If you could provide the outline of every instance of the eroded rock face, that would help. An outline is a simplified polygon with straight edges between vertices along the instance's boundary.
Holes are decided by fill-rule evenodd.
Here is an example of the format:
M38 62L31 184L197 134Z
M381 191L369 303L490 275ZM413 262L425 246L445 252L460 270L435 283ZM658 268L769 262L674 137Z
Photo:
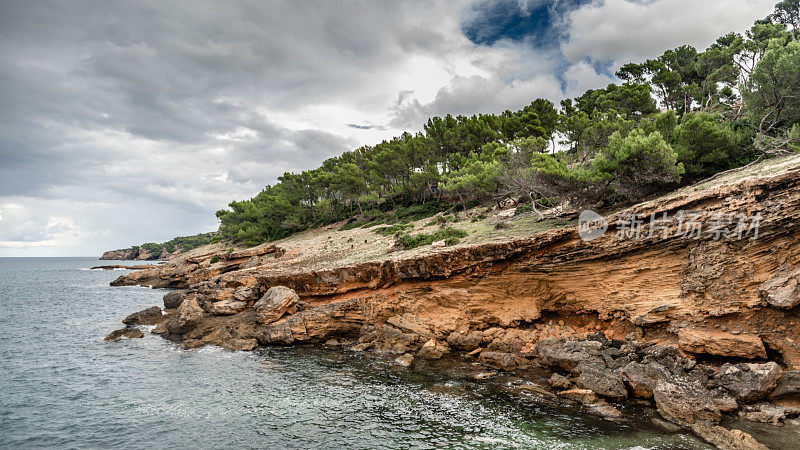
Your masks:
M141 311L131 314L121 321L127 325L154 325L159 323L163 318L161 310L158 306L152 306L154 307L147 308Z
M457 349L467 351L471 351L479 347L483 340L483 333L479 331L466 332L462 331L455 331L448 336L447 341L450 346Z
M192 297L184 300L170 319L166 326L169 333L176 334L183 334L191 331L204 316L204 311L199 305L196 298Z
M653 395L658 411L663 416L675 422L692 424L698 421L717 422L721 421L721 414L709 391L697 383L689 380L678 380L670 381L662 380L657 382Z
M730 364L726 364L721 367L716 380L718 384L729 392L738 400L744 402L752 402L760 399L764 397L776 387L781 377L781 368L774 361L762 364L750 363Z
M658 380L667 379L666 369L656 363L651 363L647 365L636 362L631 362L621 369L620 374L622 378L630 389L633 396L641 398L652 398L655 387Z
M800 304L800 270L787 275L776 275L759 286L759 292L763 299L773 307L785 309L790 309Z
M692 353L707 354L732 357L755 358L766 358L766 350L760 337L750 334L736 334L728 332L716 331L708 331L693 329L683 329L679 331L679 345L682 350Z
M258 302L253 306L258 315L260 324L269 324L278 320L286 314L293 314L305 307L305 303L301 302L299 297L295 291L285 286L275 286L270 288Z

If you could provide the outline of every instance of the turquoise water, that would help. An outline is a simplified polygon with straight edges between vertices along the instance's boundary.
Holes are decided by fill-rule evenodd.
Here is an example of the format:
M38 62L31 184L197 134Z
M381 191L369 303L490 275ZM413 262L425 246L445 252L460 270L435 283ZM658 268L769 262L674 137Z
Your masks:
M508 392L509 377L490 383L476 383L454 368L442 365L420 366L410 370L395 367L389 358L307 347L265 349L250 353L234 353L214 348L183 352L175 344L148 333L143 339L103 342L104 335L121 326L120 320L127 314L161 302L164 291L136 287L112 288L107 284L123 272L85 270L101 263L92 258L0 258L0 447L131 448L532 448L703 448L702 444L686 434L672 434L650 425L651 411L625 409L626 420L619 424L597 419L578 407L560 407L531 396L521 397Z

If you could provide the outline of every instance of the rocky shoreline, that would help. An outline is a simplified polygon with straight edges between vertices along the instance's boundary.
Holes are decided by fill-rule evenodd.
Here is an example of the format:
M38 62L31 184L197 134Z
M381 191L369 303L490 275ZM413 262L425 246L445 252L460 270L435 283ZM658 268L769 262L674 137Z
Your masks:
M800 344L796 340L800 327L797 309L800 299L800 168L782 174L686 192L642 204L609 217L610 233L589 243L580 239L575 228L556 229L525 239L411 254L401 254L344 267L318 267L303 257L309 246L286 249L280 244L224 253L199 249L159 266L124 275L111 284L177 288L164 296L164 311L155 306L125 318L126 328L115 333L123 335L140 325L156 326L152 332L179 342L185 350L211 344L232 350L251 350L259 346L305 344L336 345L345 349L397 355L397 365L412 365L421 359L462 358L485 367L487 378L496 371L515 372L538 368L552 372L549 386L530 384L530 392L586 403L593 412L614 421L620 402L641 401L653 405L665 420L688 429L719 448L764 448L746 433L718 425L728 416L783 426L788 434L800 430ZM620 217L631 212L648 216L688 209L699 211L704 219L717 214L759 213L763 218L758 240L618 239Z

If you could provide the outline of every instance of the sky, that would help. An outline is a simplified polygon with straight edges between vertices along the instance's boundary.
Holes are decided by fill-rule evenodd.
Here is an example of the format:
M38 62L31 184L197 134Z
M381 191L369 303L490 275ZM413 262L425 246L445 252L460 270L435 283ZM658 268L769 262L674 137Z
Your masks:
M409 131L418 132L426 119L433 115L491 113L520 109L539 96L557 101L616 81L613 74L623 63L645 60L684 43L702 49L729 31L742 31L772 11L775 0L576 0L274 1L160 0L56 1L0 0L0 256L95 256L107 250L218 229L214 213L232 201L250 198L285 172L312 169L329 157Z

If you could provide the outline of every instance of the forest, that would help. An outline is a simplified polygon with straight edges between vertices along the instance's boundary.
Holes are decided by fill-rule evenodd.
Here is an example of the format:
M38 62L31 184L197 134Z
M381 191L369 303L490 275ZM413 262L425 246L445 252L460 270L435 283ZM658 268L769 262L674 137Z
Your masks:
M800 25L800 0L788 0L778 3L773 14L756 22L745 34L733 33L720 37L703 52L687 45L668 50L654 59L623 65L615 75L621 82L555 104L545 99L536 99L521 110L469 116L431 117L417 134L408 133L328 159L314 170L284 174L250 200L230 202L228 209L218 211L219 239L252 246L321 225L346 221L345 227L413 220L447 210L506 200L521 202L534 211L556 204L603 209L636 202L752 162L800 150L800 43L797 36Z

